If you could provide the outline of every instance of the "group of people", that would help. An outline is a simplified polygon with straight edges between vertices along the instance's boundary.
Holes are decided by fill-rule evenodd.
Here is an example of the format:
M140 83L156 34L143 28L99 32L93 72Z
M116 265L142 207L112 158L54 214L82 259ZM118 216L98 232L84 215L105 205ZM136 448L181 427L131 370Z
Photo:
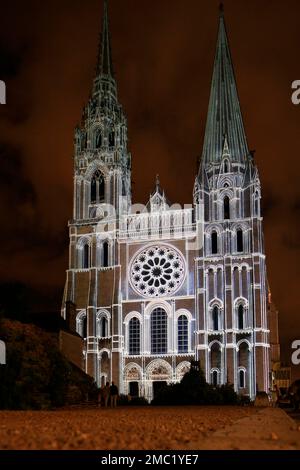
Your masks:
M99 407L103 406L107 408L109 404L114 409L117 405L118 395L119 395L118 388L112 381L111 386L107 381L105 386L104 384L99 390L98 395L98 405Z

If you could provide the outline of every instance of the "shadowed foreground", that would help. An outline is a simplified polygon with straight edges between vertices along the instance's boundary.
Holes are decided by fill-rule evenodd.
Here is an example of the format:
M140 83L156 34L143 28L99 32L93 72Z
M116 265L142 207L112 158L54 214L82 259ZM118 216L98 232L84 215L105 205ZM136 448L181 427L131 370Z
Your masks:
M184 407L125 407L114 410L108 409L72 409L50 412L0 412L0 449L18 449L35 450L39 449L68 450L80 449L85 450L121 450L126 449L130 450L207 449L256 449L300 449L300 433L294 423L281 409L260 409L249 407Z

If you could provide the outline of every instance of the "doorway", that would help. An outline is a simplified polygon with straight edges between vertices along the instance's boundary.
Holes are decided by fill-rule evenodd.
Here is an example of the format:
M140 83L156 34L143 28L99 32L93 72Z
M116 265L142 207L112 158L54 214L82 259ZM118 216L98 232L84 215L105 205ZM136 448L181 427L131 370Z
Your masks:
M138 397L139 397L139 383L137 382L129 382L129 392L130 396L135 398Z

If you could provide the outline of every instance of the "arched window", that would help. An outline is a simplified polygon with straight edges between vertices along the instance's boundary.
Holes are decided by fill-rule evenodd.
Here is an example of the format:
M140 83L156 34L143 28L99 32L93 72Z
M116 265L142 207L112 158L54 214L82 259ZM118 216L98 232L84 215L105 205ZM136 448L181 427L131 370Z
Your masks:
M221 370L221 349L220 344L216 343L215 343L211 346L210 357L210 363L211 369L220 370Z
M115 132L113 131L112 130L109 134L109 147L114 147L115 145Z
M106 240L103 244L103 267L108 267L109 265L109 245L107 241Z
M167 322L167 315L164 309L160 308L156 308L151 315L151 354L166 354L168 350Z
M87 337L87 319L86 315L85 315L82 320L82 337L85 338Z
M84 151L86 149L87 145L87 135L84 131L81 136L81 150Z
M96 334L98 338L108 338L110 335L110 326L109 321L110 323L110 318L108 314L103 312L98 312L96 319Z
M76 330L79 335L83 338L86 338L87 336L87 318L86 313L82 313L77 316L76 325Z
M99 182L99 202L102 203L105 201L105 183L103 175L101 175L101 180Z
M230 201L228 196L225 196L224 199L223 203L224 207L224 220L229 220L230 218Z
M238 384L240 388L247 388L248 384L247 385L248 380L247 376L251 362L250 361L250 355L249 344L246 342L242 342L239 346L238 356L237 358L238 364L237 362L238 368Z
M228 166L228 162L226 159L224 162L224 173L228 173L229 169Z
M108 336L108 321L106 317L102 316L100 320L100 337L103 338L107 338Z
M239 388L245 388L246 384L245 386L245 370L241 369L239 371Z
M236 233L237 248L237 252L240 253L242 253L244 250L244 238L243 231L240 229L238 229Z
M96 203L97 201L97 183L95 178L93 177L92 181L91 182L91 203Z
M216 305L213 309L212 314L212 324L214 332L219 330L219 309Z
M104 202L105 198L105 184L104 177L101 171L97 170L94 175L91 181L91 203L93 204L100 203Z
M244 309L243 305L239 305L238 310L238 329L243 330L244 328Z
M100 128L99 130L98 128L95 134L95 147L96 149L100 149L102 145L102 136Z
M188 341L188 319L185 315L181 315L178 319L178 352L180 353L184 353L188 352L188 346L189 348Z
M102 351L101 358L100 366L101 376L102 374L107 382L109 380L110 372L110 362L108 353L105 350L103 353Z
M89 246L89 244L87 243L85 243L83 247L83 260L82 265L83 269L88 269L90 266Z
M129 322L129 354L132 355L139 355L140 353L140 322L138 318L134 317Z
M218 235L216 231L213 231L211 235L211 253L214 254L218 254Z
M213 370L211 373L211 382L214 387L217 387L219 384L219 374L217 370Z

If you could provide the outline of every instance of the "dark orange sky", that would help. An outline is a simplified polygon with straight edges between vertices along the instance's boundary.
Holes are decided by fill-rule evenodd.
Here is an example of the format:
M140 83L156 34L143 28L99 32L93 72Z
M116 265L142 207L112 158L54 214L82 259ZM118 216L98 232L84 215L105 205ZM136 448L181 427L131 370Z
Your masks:
M72 215L73 168L72 164L73 132L90 91L95 67L102 8L102 0L25 0L12 0L1 5L0 28L0 78L7 83L7 106L0 106L0 177L1 251L0 280L19 280L32 286L44 295L44 310L59 308L64 282L68 251L67 221ZM130 146L133 158L133 196L135 202L146 202L157 172L171 202L191 203L197 156L201 154L218 24L218 0L110 0L110 14L114 63L119 89L119 96L128 118ZM225 15L249 146L254 149L263 188L268 275L274 299L280 312L281 338L287 358L291 339L300 338L299 262L300 246L300 225L299 142L300 108L291 104L291 82L300 78L299 46L300 6L299 0L268 0L225 0Z

